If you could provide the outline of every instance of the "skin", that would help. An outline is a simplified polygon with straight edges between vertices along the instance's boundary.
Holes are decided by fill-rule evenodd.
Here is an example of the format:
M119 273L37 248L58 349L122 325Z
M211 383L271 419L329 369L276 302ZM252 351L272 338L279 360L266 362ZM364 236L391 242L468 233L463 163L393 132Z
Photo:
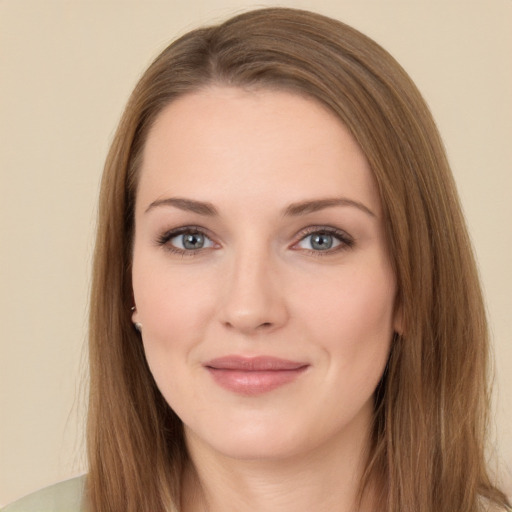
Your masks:
M351 510L368 447L373 395L386 364L393 332L401 329L395 306L396 285L385 240L380 199L366 158L344 125L318 102L296 94L267 90L249 90L216 86L179 98L163 110L151 130L145 146L136 203L133 262L134 322L142 323L142 338L149 365L163 396L183 421L191 462L186 475L183 510L294 510ZM203 364L211 359L234 354L246 356L272 356L304 363L307 368L294 380L268 392L246 395L219 387ZM191 226L204 232L204 247L197 251L184 250L182 234L170 231ZM171 197L208 203L217 212L189 211L190 203L168 202ZM318 209L289 208L308 201L342 198L342 203L316 205ZM312 233L322 234L333 247L326 250L313 245Z

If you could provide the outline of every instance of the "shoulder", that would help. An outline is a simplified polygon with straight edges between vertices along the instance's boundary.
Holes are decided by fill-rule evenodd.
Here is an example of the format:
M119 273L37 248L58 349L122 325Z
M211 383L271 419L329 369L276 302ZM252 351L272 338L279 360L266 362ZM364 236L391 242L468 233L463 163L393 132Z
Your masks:
M488 508L485 509L486 512L512 512L512 508L506 507L508 506L493 505L489 505Z
M83 498L85 482L85 475L83 475L45 488L22 498L1 509L1 512L84 512L83 502Z

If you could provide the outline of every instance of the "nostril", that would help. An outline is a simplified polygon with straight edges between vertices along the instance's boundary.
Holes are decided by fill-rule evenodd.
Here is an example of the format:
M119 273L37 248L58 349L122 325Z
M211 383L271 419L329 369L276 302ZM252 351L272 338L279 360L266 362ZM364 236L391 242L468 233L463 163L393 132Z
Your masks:
M256 323L251 326L246 326L248 329L253 330L268 330L272 328L274 324L271 322L264 322L260 323ZM224 323L225 327L229 328L230 329L238 329L243 328L245 327L241 324L237 324L236 322L230 322L228 321Z

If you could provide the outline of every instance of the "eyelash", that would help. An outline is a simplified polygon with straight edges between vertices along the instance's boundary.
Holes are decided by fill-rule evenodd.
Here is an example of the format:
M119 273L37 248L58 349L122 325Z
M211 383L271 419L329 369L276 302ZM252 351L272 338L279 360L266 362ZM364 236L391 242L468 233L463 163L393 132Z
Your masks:
M340 242L336 247L325 250L302 249L308 253L308 254L319 257L324 257L352 248L355 242L354 239L345 232L336 228L328 226L311 226L301 231L298 235L299 239L294 243L292 247L296 246L308 237L316 234L332 236Z
M308 237L316 234L334 236L340 243L336 247L323 250L301 249L311 255L321 257L327 256L345 250L352 248L354 245L354 239L345 232L336 228L325 226L311 226L301 231L298 235L298 239L291 247L295 247ZM178 236L185 234L193 235L198 234L212 240L205 229L197 226L184 226L179 228L170 230L159 236L156 241L157 245L165 248L169 252L183 256L192 256L210 248L205 248L185 250L169 244L170 240Z
M158 245L163 247L169 252L183 256L193 256L204 250L204 248L193 250L184 250L174 246L168 242L178 236L185 234L195 235L196 234L201 235L210 240L212 239L203 228L196 226L184 226L179 228L168 231L159 236L156 241Z

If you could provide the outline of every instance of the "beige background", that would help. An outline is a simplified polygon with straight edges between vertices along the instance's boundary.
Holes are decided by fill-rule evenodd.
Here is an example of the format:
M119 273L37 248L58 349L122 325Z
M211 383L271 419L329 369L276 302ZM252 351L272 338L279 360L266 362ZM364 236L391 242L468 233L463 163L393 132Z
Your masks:
M1 247L0 330L0 506L30 491L83 471L84 371L87 305L91 249L99 178L106 151L124 103L138 76L162 48L174 37L202 23L218 20L245 8L265 5L242 0L94 1L0 0L0 198ZM512 467L512 228L512 140L512 72L510 61L512 46L512 0L306 0L279 2L284 5L313 9L348 22L377 40L401 62L422 90L439 124L457 180L476 249L488 303L497 359L497 452L508 467Z

